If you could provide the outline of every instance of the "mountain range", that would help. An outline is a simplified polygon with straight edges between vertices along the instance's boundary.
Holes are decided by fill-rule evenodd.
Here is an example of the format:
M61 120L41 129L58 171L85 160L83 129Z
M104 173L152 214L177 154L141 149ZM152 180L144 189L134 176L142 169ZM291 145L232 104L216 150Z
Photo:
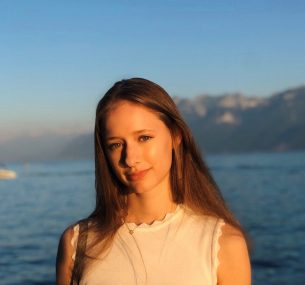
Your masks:
M280 92L268 97L248 97L241 94L231 94L219 96L213 96L205 95L197 97L193 99L182 99L176 98L175 100L183 116L190 126L199 145L205 152L242 152L265 151L285 151L305 149L305 86Z
M265 151L292 151L305 149L305 85L271 95L267 97L250 97L239 93L214 96L208 95L203 95L192 98L183 98L177 97L173 98L182 114L192 131L198 145L204 153L231 153ZM26 137L16 139L0 144L0 160L7 161L25 161L59 159L93 159L93 133L87 133L80 135L44 135L36 138Z

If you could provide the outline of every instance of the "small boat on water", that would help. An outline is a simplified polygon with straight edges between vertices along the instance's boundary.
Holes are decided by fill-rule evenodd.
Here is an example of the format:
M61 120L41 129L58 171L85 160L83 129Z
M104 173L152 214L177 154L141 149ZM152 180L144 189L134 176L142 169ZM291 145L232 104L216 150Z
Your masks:
M17 177L17 173L15 171L7 169L3 164L0 164L0 180L3 179L15 179Z

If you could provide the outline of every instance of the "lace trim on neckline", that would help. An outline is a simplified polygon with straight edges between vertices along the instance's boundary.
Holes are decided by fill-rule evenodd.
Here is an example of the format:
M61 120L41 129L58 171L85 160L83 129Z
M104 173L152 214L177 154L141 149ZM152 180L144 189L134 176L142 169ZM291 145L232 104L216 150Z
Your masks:
M150 224L144 223L142 223L138 225L137 224L133 222L129 222L125 223L127 226L133 229L136 228L137 230L141 228L151 228L155 226L163 224L167 222L173 218L173 217L177 215L177 213L181 211L182 208L180 204L178 204L175 210L175 211L167 213L163 219L162 220L158 220L152 221L154 222Z

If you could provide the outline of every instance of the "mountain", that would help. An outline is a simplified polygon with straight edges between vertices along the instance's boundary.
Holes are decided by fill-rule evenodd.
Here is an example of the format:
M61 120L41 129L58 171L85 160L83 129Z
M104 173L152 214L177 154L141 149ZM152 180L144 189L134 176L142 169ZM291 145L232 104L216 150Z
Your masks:
M247 97L240 94L233 94L218 96L213 96L206 95L191 99L184 99L176 98L175 100L183 116L191 128L199 146L206 152L240 152L263 151L284 151L305 149L305 116L303 115L305 110L305 86L281 92L265 98L259 97Z
M7 162L12 162L17 161L22 162L35 161L63 159L67 159L69 152L63 155L63 151L69 146L74 144L74 142L78 140L78 136L74 135L66 135L62 134L46 133L48 134L32 135L28 134L16 137L6 142L2 142L0 145L0 161ZM80 146L79 151L81 152L85 152ZM79 158L76 155L75 158Z
M199 147L206 153L273 151L305 150L305 86L301 87L287 90L268 97L251 97L240 94L227 94L216 96L204 95L193 98L173 98L191 129ZM46 135L34 138L28 137L22 137L0 144L0 159L4 161L21 161L63 159L92 159L94 154L93 145L93 133L79 135Z

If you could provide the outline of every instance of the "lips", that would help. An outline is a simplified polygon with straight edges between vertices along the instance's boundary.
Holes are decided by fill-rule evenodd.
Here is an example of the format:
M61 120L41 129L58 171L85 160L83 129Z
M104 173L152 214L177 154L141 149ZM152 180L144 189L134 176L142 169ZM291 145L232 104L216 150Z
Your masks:
M127 180L132 181L136 181L141 179L144 178L144 177L150 169L145 169L147 170L139 171L134 173L128 174L126 175L127 179Z

